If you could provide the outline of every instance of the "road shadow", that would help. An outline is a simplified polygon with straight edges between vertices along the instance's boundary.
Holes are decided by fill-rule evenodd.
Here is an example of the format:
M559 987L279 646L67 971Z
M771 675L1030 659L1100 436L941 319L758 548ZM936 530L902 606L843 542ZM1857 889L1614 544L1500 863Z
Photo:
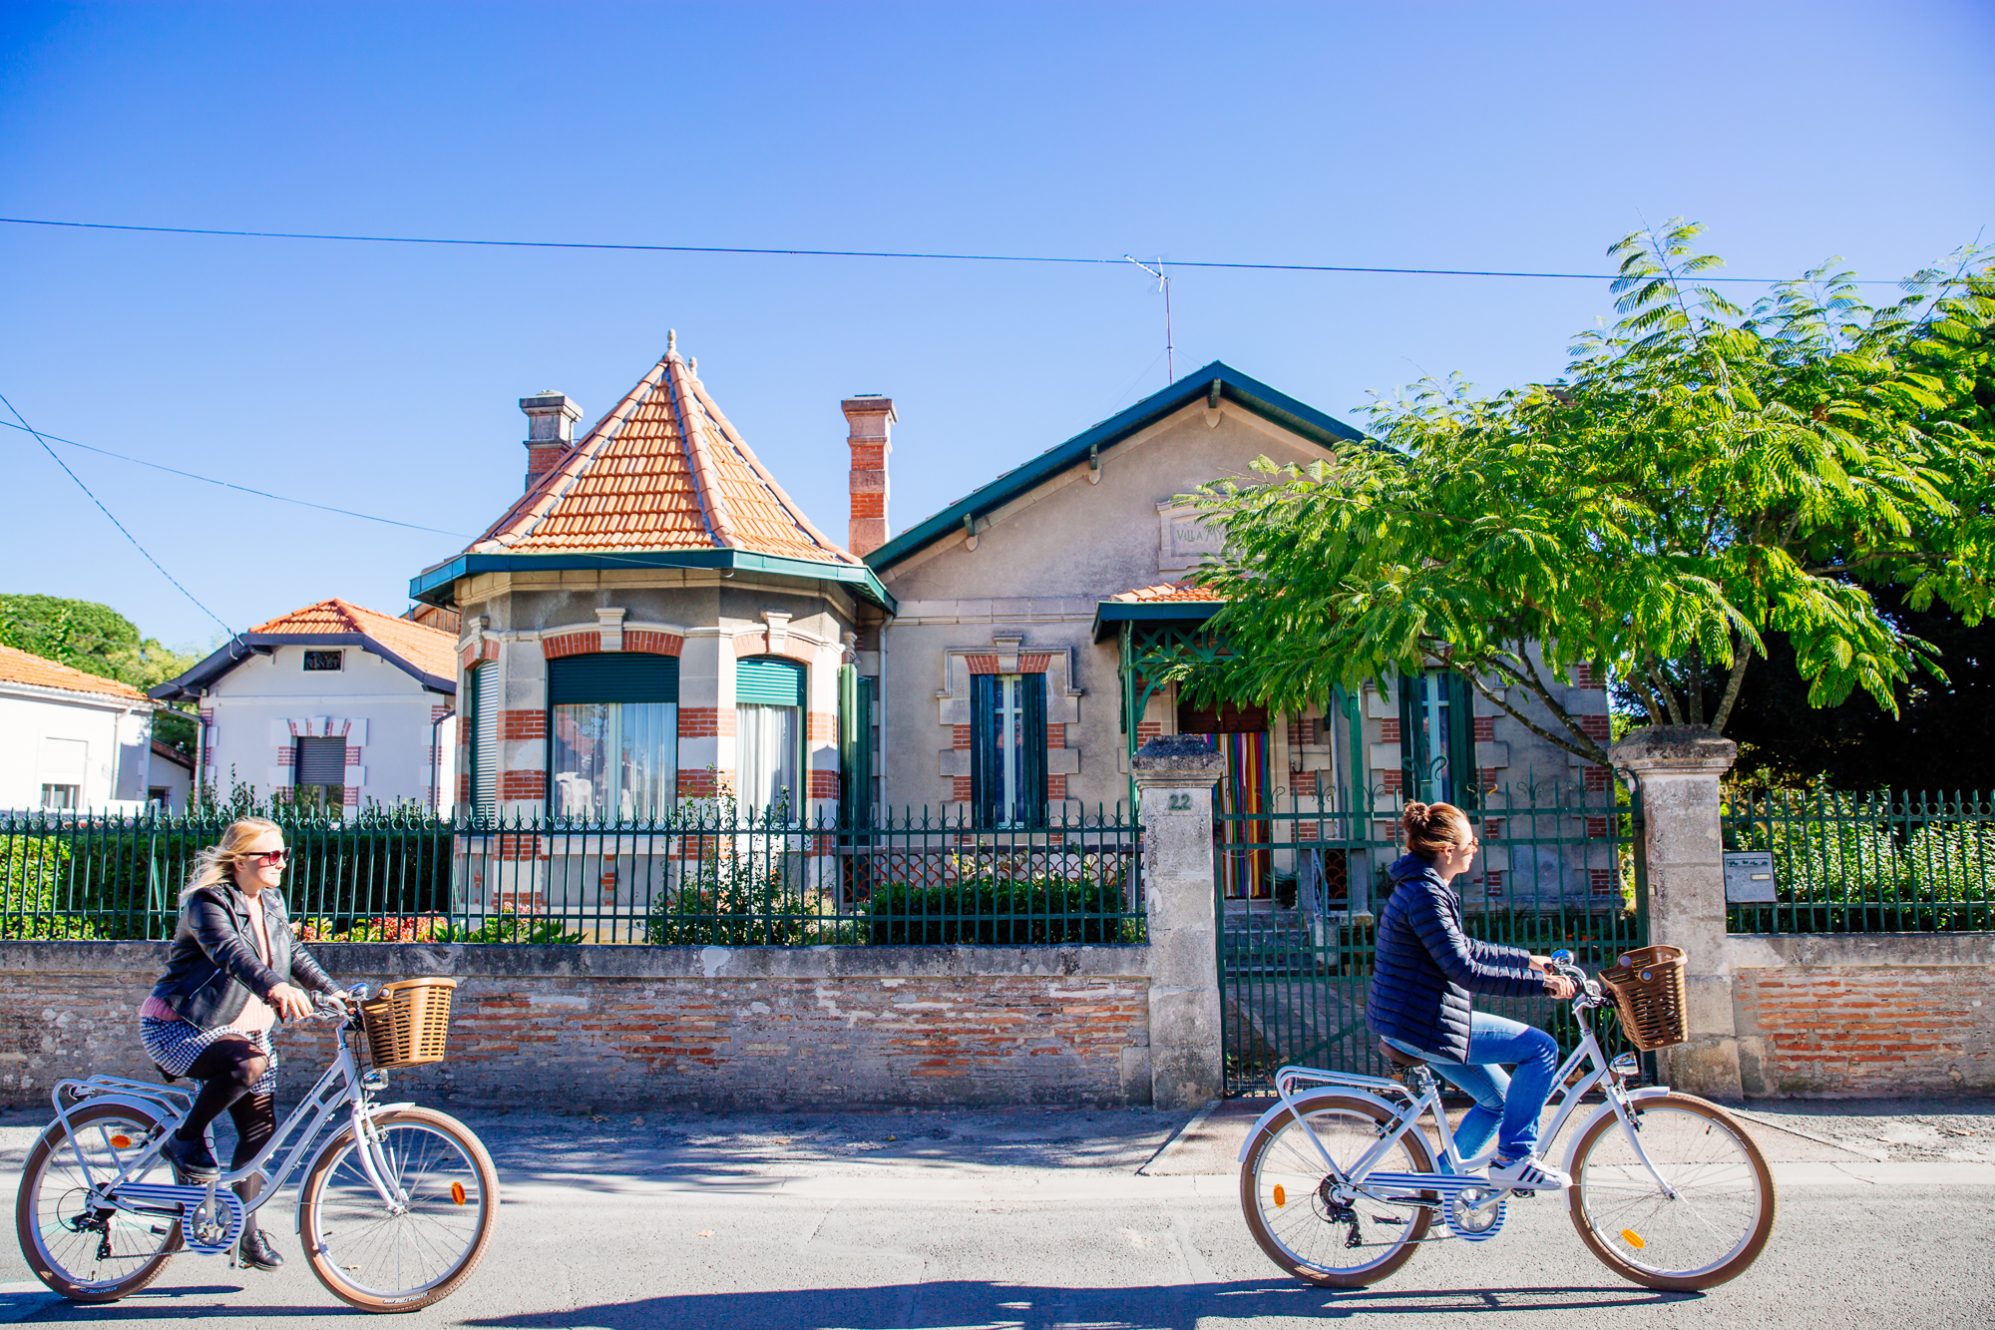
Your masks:
M1527 1287L1475 1290L1411 1290L1334 1292L1290 1282L1256 1280L1213 1284L1157 1285L1102 1289L1022 1285L988 1281L943 1281L866 1287L662 1296L555 1311L469 1319L464 1324L503 1330L738 1330L941 1330L969 1325L1047 1330L1084 1325L1089 1330L1194 1330L1201 1325L1280 1316L1335 1320L1383 1312L1459 1317L1538 1310L1568 1312L1647 1306L1701 1297L1625 1287Z

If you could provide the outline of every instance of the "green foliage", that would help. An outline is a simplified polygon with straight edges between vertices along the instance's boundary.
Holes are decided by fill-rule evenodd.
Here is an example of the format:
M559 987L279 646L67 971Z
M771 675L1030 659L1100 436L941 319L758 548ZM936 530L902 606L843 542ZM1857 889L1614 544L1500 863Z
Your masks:
M98 936L91 923L79 915L55 913L57 892L69 862L69 847L54 838L13 835L0 837L0 939L19 940L89 939Z
M1140 941L1141 933L1137 920L1116 918L1129 908L1119 881L1105 881L1091 874L1072 879L1044 874L1021 877L988 874L932 886L894 884L876 889L866 907L865 940L877 945L1112 943Z
M854 925L838 918L836 904L823 892L796 884L783 855L737 854L729 845L721 852L691 863L679 884L654 902L646 926L646 940L655 945L747 946L793 946L852 942Z
M143 637L135 625L110 607L94 602L35 594L0 594L0 643L98 676L115 680L144 691L184 672L195 663L195 657L169 649L155 639ZM153 736L191 757L194 745L194 721L189 717L169 710L156 716Z
M306 942L503 944L580 944L583 934L566 929L561 921L507 912L489 918L475 928L453 922L442 914L388 915L356 918L343 929L331 917L321 916L301 920L298 925L300 939Z
M1582 665L1622 681L1649 723L1726 727L1749 660L1782 634L1813 706L1835 705L1860 689L1888 712L1916 670L1942 677L1931 647L1879 609L1866 584L1899 586L1913 610L1943 603L1972 625L1995 606L1995 447L1989 432L1989 349L1995 338L1995 274L1982 251L1964 251L1951 270L1916 274L1904 301L1879 310L1863 305L1846 273L1820 268L1743 312L1697 278L1719 262L1694 248L1700 228L1679 221L1617 242L1616 323L1578 337L1561 380L1481 397L1453 379L1374 406L1375 436L1304 468L1260 461L1257 483L1215 482L1193 498L1225 536L1225 552L1200 574L1228 603L1211 625L1231 651L1214 663L1173 668L1194 699L1232 698L1295 711L1331 692L1428 668L1451 668L1534 733L1591 761L1605 761L1605 747L1562 707L1558 689Z

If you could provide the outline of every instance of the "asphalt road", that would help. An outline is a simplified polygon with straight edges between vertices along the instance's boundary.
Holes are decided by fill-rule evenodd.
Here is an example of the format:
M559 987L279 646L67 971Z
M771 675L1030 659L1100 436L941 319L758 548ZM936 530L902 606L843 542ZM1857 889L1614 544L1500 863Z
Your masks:
M1333 1295L1286 1280L1256 1249L1239 1219L1230 1157L1246 1118L1225 1112L1183 1134L1184 1120L1152 1113L1028 1113L650 1119L464 1114L493 1148L505 1186L500 1230L480 1272L451 1299L399 1323L447 1326L803 1330L974 1327L1282 1327L1350 1317L1414 1325L1543 1326L1583 1319L1589 1326L1987 1327L1995 1322L1995 1163L1980 1157L1992 1133L1963 1128L1974 1139L1954 1158L1839 1135L1833 1117L1755 1126L1780 1183L1780 1218L1768 1251L1744 1277L1707 1295L1662 1295L1625 1284L1586 1254L1555 1199L1518 1202L1504 1232L1489 1244L1437 1243L1376 1289ZM33 1283L12 1243L0 1251L0 1322L161 1326L189 1321L312 1328L353 1319L302 1267L288 1199L267 1220L291 1261L277 1274L233 1270L219 1258L179 1257L150 1291L111 1307L72 1308ZM0 1182L10 1196L34 1125L18 1115L0 1122Z

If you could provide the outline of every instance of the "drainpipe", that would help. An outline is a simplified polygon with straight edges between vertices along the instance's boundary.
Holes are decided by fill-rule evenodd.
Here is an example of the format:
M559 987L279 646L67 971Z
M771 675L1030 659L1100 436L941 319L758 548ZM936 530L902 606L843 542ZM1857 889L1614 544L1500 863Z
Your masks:
M881 796L879 802L880 816L890 818L890 804L884 797L888 786L886 764L891 751L888 741L890 706L890 694L888 686L888 646L892 619L883 619L880 627L879 646L879 675L876 702L880 740L877 751L880 759L878 776Z
M432 813L440 813L443 803L444 793L440 781L441 758L440 729L442 723L455 717L454 698L451 708L438 716L432 721L431 789L433 793L432 806Z
M205 689L195 695L197 734L196 758L189 800L189 807L182 811L193 812L193 806L200 802L202 795L202 774L205 768L205 749L206 727L201 708L201 701L205 694Z

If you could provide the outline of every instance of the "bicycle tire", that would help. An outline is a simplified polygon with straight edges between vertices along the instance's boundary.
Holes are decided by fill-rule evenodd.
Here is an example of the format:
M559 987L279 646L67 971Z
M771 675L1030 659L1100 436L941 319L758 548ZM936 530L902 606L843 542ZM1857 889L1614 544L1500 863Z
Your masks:
M32 1146L24 1162L16 1202L17 1239L24 1258L38 1280L65 1299L86 1305L113 1302L142 1290L156 1280L173 1254L183 1246L180 1223L169 1220L167 1232L157 1252L124 1278L108 1281L78 1281L60 1263L42 1240L43 1226L39 1213L42 1181L57 1150L65 1147L71 1135L60 1119L48 1125ZM133 1124L150 1136L165 1129L165 1122L150 1110L127 1103L84 1105L71 1111L68 1122L76 1129L112 1121Z
M301 1186L298 1213L299 1233L309 1268L325 1287L344 1302L359 1309L377 1313L414 1311L439 1301L456 1291L479 1265L494 1232L499 1199L497 1173L480 1139L458 1120L432 1109L412 1107L383 1110L372 1115L377 1128L391 1129L398 1125L417 1126L450 1140L460 1150L476 1176L479 1212L472 1242L454 1264L416 1290L370 1290L349 1279L323 1243L321 1223L326 1184L338 1164L356 1145L354 1127L347 1127L326 1143L315 1157Z
M1742 1246L1717 1266L1693 1272L1656 1270L1633 1263L1604 1240L1589 1220L1584 1176L1591 1152L1610 1131L1620 1129L1620 1119L1610 1112L1595 1118L1574 1145L1571 1172L1574 1182L1568 1194L1569 1215L1584 1245L1606 1266L1635 1284L1663 1291L1701 1291L1726 1283L1749 1268L1765 1248L1775 1219L1777 1200L1769 1167L1754 1141L1737 1120L1716 1104L1687 1094L1673 1093L1636 1100L1629 1111L1641 1115L1662 1107L1704 1118L1723 1128L1740 1146L1757 1191L1757 1217Z
M1254 1133L1242 1159L1239 1187L1240 1201L1248 1229L1263 1252L1278 1266L1298 1279L1323 1287L1360 1288L1387 1278L1411 1260L1432 1223L1432 1210L1417 1208L1397 1249L1378 1264L1355 1272L1336 1271L1302 1261L1276 1237L1260 1211L1257 1180L1262 1159L1283 1129L1296 1121L1296 1108L1286 1107ZM1305 1116L1322 1111L1341 1111L1368 1118L1384 1129L1398 1121L1390 1112L1370 1100L1351 1096L1327 1094L1306 1096L1296 1104ZM1432 1172L1434 1164L1425 1136L1415 1127L1400 1138L1415 1172Z

